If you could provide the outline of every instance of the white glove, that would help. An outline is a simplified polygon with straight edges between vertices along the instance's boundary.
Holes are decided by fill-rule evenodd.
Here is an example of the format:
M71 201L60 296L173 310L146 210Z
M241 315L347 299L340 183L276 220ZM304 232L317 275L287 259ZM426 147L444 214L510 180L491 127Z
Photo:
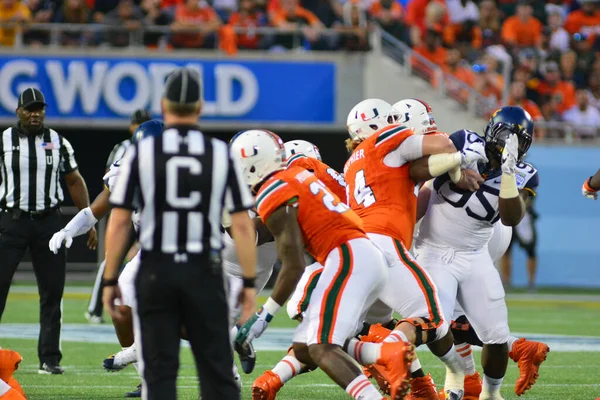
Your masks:
M49 242L49 249L56 255L64 242L66 248L70 248L73 242L73 238L69 232L63 229L53 235Z
M504 174L514 175L515 171L516 163L518 155L518 139L516 134L512 133L508 137L505 142L504 148L502 152L502 162L501 169Z
M584 182L584 183L582 187L582 194L586 197L590 199L597 200L598 196L598 191L592 189L590 185L589 184L589 179Z
M264 307L261 307L254 316L249 319L240 327L235 340L237 344L242 344L246 342L251 343L254 338L259 338L262 334L267 328L270 321L271 321L274 316L265 311Z
M479 163L488 163L488 158L486 157L485 148L482 142L477 141L465 148L460 151L461 155L461 167L470 167Z

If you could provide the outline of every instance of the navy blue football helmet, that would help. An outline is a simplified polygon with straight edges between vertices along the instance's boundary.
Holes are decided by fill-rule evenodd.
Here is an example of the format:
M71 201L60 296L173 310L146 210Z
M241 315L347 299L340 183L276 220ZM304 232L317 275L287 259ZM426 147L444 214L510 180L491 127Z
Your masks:
M534 123L529 113L520 107L512 106L507 106L499 109L494 112L489 120L485 130L486 149L488 154L500 161L502 157L502 152L506 140L512 132L518 136L518 162L522 161L528 151L533 139Z
M161 121L153 119L140 124L134 133L132 139L133 143L135 143L143 139L143 138L152 136L154 137L159 136L163 133L164 125Z

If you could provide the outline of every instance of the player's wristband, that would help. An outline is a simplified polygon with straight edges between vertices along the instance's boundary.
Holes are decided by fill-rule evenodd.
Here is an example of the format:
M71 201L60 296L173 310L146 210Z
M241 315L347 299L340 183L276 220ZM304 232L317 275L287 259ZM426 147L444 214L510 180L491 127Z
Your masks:
M503 173L501 179L500 190L499 197L505 199L510 199L518 197L519 193L516 182L516 176L513 174L509 174Z
M583 186L584 190L588 191L589 192L595 193L599 191L600 191L600 189L594 189L590 184L592 177L590 177L584 182Z
M243 288L255 288L255 284L256 278L254 277L250 278L246 277L242 277L243 283Z
M278 303L277 303L270 297L269 297L263 306L263 310L267 312L267 313L274 316L281 307Z
M108 279L106 279L102 278L101 285L104 287L112 286L116 286L118 283L118 278Z
M442 175L447 172L461 165L461 155L459 151L454 153L450 153L436 154L430 156L428 160L428 166L429 172L432 177L436 177Z
M461 167L456 167L448 171L449 176L453 183L458 183L462 178L463 174L460 168Z

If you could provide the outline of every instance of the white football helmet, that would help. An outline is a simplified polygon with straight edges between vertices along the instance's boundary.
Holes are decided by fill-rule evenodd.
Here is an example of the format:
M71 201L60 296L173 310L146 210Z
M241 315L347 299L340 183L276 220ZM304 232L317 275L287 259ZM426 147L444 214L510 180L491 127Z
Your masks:
M415 134L425 134L437 132L437 127L430 105L423 101L418 99L405 99L396 103L392 106L398 117L397 123L402 124L412 129Z
M360 139L365 139L377 131L395 122L395 118L392 114L393 110L391 105L385 101L380 99L367 99L357 104L349 113L347 119L347 127L351 140Z
M294 155L300 153L306 155L307 157L316 159L322 162L321 156L319 150L317 146L307 141L301 140L293 140L285 143L286 157L288 159Z
M237 158L242 166L247 183L253 188L258 184L263 182L269 175L276 171L285 169L286 165L285 148L283 142L279 136L267 130L260 130L249 130L240 132L233 137L230 144L230 150L233 157Z

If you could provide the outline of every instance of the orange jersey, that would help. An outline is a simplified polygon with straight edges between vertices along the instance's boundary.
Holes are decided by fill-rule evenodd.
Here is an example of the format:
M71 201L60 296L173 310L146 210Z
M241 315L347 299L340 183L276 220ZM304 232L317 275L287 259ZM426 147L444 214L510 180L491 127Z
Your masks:
M343 203L347 203L346 194L346 185L343 176L326 164L316 159L308 157L302 153L298 153L288 159L288 167L292 165L301 167L308 170L314 174L319 180L323 182L328 189L340 199Z
M351 210L336 196L311 172L301 167L292 165L288 169L278 172L263 184L256 197L256 205L259 216L266 223L271 214L282 206L291 205L298 208L298 220L306 249L317 261L323 265L330 252L347 241L358 238L367 238L361 220L356 213Z
M417 203L416 184L410 177L410 167L407 161L396 167L391 167L389 162L384 162L385 158L402 144L408 137L414 134L411 129L398 125L391 125L376 132L361 143L354 151L346 163L344 170L344 176L347 186L348 204L362 218L366 232L387 235L402 241L407 248L411 247L413 232L416 221L416 207ZM390 160L393 165L395 160Z

